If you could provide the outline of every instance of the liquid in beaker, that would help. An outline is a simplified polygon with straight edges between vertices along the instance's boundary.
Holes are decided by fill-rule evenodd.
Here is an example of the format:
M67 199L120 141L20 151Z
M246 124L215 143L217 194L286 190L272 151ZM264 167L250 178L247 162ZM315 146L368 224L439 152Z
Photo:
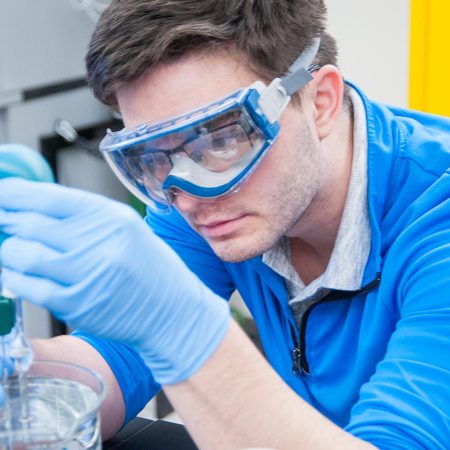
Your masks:
M27 391L29 417L25 421L21 414L20 389L18 377L10 377L8 384L8 400L2 409L3 417L0 423L0 450L97 450L101 448L99 409L104 397L105 391L104 383L98 375L91 371L82 367L70 364L42 361L34 361L27 376Z

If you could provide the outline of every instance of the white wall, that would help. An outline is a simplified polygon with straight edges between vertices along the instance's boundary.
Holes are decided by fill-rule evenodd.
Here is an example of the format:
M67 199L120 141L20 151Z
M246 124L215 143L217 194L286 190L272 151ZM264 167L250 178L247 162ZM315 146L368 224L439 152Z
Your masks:
M376 100L401 106L408 106L409 39L409 26L410 0L326 0L328 7L328 28L330 32L337 40L340 53L340 66L345 77L363 89L368 96Z
M23 0L1 0L0 27L0 100L6 93L33 87L51 84L84 76L84 58L90 35L94 28L94 24L84 12L75 10L71 5L70 0L41 0L37 1Z

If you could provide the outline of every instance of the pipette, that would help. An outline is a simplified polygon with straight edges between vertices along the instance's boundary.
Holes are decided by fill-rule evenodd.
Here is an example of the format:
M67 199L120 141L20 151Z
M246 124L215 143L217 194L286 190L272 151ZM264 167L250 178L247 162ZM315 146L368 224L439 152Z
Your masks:
M21 299L2 296L0 298L0 332L2 367L2 385L5 397L6 408L8 407L9 399L9 383L10 377L17 377L19 389L20 416L19 420L24 423L30 421L26 381L26 376L33 359L33 354L31 346L25 336L23 326L23 320L22 303Z
M10 348L10 356L14 364L14 373L18 376L19 390L19 397L21 412L19 420L23 423L29 422L31 419L29 412L28 398L26 382L27 378L27 374L33 360L33 352L30 344L24 333L23 322L23 314L22 299L16 297L16 316L15 335Z

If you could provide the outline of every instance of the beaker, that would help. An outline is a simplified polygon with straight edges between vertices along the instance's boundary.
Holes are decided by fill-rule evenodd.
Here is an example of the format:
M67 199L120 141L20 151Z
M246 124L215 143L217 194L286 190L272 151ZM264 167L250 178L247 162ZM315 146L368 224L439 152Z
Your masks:
M102 448L100 429L99 410L105 396L105 385L101 377L93 371L77 365L50 361L34 361L26 375L26 398L28 408L23 408L18 376L8 378L6 400L0 408L0 450L97 450Z

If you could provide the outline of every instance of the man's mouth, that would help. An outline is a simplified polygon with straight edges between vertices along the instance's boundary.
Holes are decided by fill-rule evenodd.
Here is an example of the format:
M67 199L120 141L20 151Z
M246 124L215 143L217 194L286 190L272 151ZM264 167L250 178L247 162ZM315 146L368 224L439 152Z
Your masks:
M230 219L225 219L196 223L195 227L203 236L211 238L224 236L235 232L241 227L247 216L246 214Z

